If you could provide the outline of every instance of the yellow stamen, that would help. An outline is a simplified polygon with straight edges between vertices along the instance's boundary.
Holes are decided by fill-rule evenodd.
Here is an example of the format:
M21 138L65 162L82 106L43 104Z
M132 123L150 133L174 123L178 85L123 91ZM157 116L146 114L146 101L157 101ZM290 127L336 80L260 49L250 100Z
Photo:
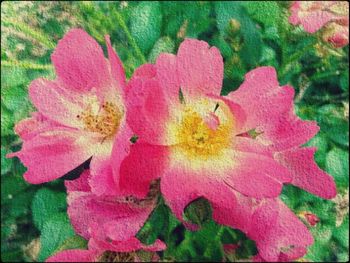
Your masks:
M109 102L105 102L97 113L93 112L92 106L91 105L83 112L79 115L77 115L77 118L83 121L86 130L99 133L107 137L108 136L115 134L120 124L121 119L123 114L117 106L113 103Z
M181 149L190 157L202 157L207 158L211 156L220 154L221 150L226 147L227 147L230 142L230 130L228 125L221 124L215 129L210 128L201 115L194 111L190 109L186 109L183 117L179 125L179 129L177 131L177 136Z

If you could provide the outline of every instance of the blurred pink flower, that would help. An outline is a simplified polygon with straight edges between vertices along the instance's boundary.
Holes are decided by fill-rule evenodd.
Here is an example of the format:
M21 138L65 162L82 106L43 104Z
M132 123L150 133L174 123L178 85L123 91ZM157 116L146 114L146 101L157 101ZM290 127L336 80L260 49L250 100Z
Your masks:
M226 96L220 96L223 76L223 60L218 50L214 47L210 48L206 42L187 38L180 46L177 55L161 54L154 65L146 64L137 69L127 88L127 103L131 112L127 117L127 121L139 138L137 143L131 147L130 154L124 160L121 166L120 189L124 194L130 194L141 198L146 195L151 181L161 176L161 191L167 203L178 218L193 230L196 226L182 219L184 208L192 201L203 196L211 202L213 209L213 217L219 223L240 229L256 242L261 256L267 261L276 261L282 258L295 259L306 252L306 247L314 241L308 230L284 204L277 199L284 183L291 183L324 198L333 198L336 193L334 181L330 176L317 167L313 159L315 148L299 148L319 131L316 122L300 120L294 113L293 104L294 88L287 86L280 87L273 67L261 67L249 72L240 88Z
M100 197L93 194L88 183L89 171L85 170L79 178L75 180L65 182L68 194L68 213L72 224L76 233L89 241L87 250L76 249L63 251L49 258L48 262L73 262L96 261L105 251L120 252L131 252L139 250L154 251L165 250L165 245L161 240L156 240L154 244L148 246L141 243L135 236L142 227L152 211L156 204L159 191L159 184L155 183L152 186L147 196L143 199L129 199L125 197Z
M305 220L309 225L313 227L317 225L320 221L320 219L314 214L310 212L304 211L298 213L299 217Z
M127 154L130 144L129 139L132 135L131 131L125 121L126 109L124 102L125 76L121 61L112 48L109 37L106 36L107 48L109 59L105 59L102 47L82 29L73 29L67 33L57 46L51 57L57 76L56 80L49 80L41 78L35 80L30 84L29 93L31 101L38 110L32 117L21 121L16 126L16 132L23 141L23 146L20 151L9 155L9 157L18 156L28 170L23 176L28 182L36 184L50 181L60 177L77 167L92 157L90 165L91 171L90 183L95 193L100 194L115 194L117 190L117 182L119 164ZM113 159L114 171L110 167L111 155Z
M289 22L294 25L301 24L307 33L314 33L324 27L322 34L323 39L338 48L345 46L349 43L349 3L346 1L296 1L290 6L291 15L289 18Z

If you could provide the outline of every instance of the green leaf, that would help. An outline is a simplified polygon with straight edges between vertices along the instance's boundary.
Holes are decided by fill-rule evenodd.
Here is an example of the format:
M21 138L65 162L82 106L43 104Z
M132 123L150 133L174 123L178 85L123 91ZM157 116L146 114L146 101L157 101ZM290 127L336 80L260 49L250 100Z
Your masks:
M349 124L347 120L345 120L343 112L343 108L337 106L333 104L329 104L321 107L317 110L318 114L317 119L322 129L331 140L341 145L345 146L349 146Z
M87 240L78 235L74 235L69 237L65 240L63 242L56 250L53 254L55 254L61 251L71 249L87 249Z
M35 192L33 189L29 189L25 191L24 191L12 196L12 199L10 203L9 211L9 215L17 218L24 215L28 215L30 211L30 204Z
M342 75L341 74L340 81L340 86L342 90L347 91L349 90L349 73L346 69Z
M1 175L5 174L11 170L12 163L12 159L6 158L6 154L8 154L8 151L3 147L1 147Z
M55 192L47 188L43 188L38 190L33 199L32 204L32 214L34 223L36 227L41 231L46 221L54 214L65 209L66 207L66 194L59 192Z
M344 220L341 226L334 228L333 233L334 237L338 240L338 242L348 250L349 248L349 216L347 216L346 220Z
M210 19L208 19L210 12L210 3L202 1L203 2L189 1L162 1L161 3L164 20L166 21L164 30L166 35L170 36L174 39L182 39L186 37L197 38L200 34L204 32L209 28L210 24Z
M1 134L2 136L11 135L14 133L13 130L13 119L10 111L4 107L4 106L1 102Z
M212 209L210 204L209 201L203 198L199 198L190 203L185 209L184 214L185 214L185 218L189 220L191 222L200 226L201 225L211 219L212 215Z
M149 56L148 61L152 63L156 63L155 62L160 53L164 53L165 52L170 53L174 52L175 46L175 45L171 38L167 37L161 37L163 38L159 38L155 44L150 52Z
M12 174L9 174L2 177L1 188L1 197L2 203L7 202L7 198L10 203L12 199L12 198L22 191L24 191L29 185L29 184L25 182L21 176L17 176Z
M43 261L47 259L55 251L61 246L63 245L64 241L70 237L74 236L74 231L70 223L66 213L55 213L51 218L44 222L40 238L41 247L38 259L38 261Z
M25 84L29 82L28 78L26 74L26 70L22 68L16 67L12 67L8 68L2 67L1 70L2 77L1 80L1 85L2 87L6 87L19 86Z
M143 243L147 244L151 244L155 242L155 241L162 232L166 226L168 219L169 212L166 206L161 204L154 210L149 218L141 229L138 233L137 236Z
M262 48L263 44L260 31L257 28L254 22L250 19L242 5L238 2L223 2L219 1L215 3L215 8L217 19L217 24L221 34L225 38L227 38L234 33L233 30L235 31L239 30L240 33L243 39L243 45L240 49L240 56L245 63L251 67L258 65L261 58L262 52ZM237 24L233 29L231 24Z
M131 17L131 24L130 28L131 34L142 51L146 53L149 51L160 36L161 28L162 16L159 2L140 2L137 6L133 11Z
M10 87L1 89L1 95L3 100L2 101L5 106L11 111L15 111L18 109L23 108L23 105L28 104L27 95L26 93L21 86L12 86Z
M326 159L326 171L333 176L337 184L337 186L341 186L343 187L348 186L349 182L349 154L348 152L336 147L333 148L333 149L328 152Z
M254 19L262 23L265 27L277 25L279 21L281 13L282 13L280 8L277 3L278 2L270 1L245 1L247 2L243 2L249 15Z
M306 146L312 146L317 147L317 150L315 154L315 159L317 163L321 168L325 168L326 152L327 154L328 146L328 142L327 138L322 131L319 133L314 137L307 143L306 142Z

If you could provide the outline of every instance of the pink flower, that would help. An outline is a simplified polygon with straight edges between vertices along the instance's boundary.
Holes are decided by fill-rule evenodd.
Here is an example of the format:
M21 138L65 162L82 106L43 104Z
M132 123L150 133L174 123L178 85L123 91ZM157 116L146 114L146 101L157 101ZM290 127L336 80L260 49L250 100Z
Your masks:
M156 251L165 250L165 244L159 240L149 246L142 244L135 236L149 216L156 204L159 191L159 184L154 183L146 198L141 200L122 197L103 197L94 195L88 183L89 171L85 170L79 178L73 181L65 181L68 194L68 213L72 224L76 233L89 240L88 246L89 250L79 250L79 249L63 251L49 258L48 262L65 262L70 261L74 262L95 261L106 251L111 251L125 253L139 250Z
M24 176L28 182L36 184L50 181L60 177L77 167L92 157L90 165L91 171L90 182L95 193L102 194L115 194L117 190L116 182L118 175L119 164L127 154L130 144L129 139L132 135L131 131L125 121L125 117L127 110L124 102L125 76L121 61L113 50L108 36L106 36L107 48L109 59L105 58L102 49L94 39L81 29L72 29L59 42L51 57L58 77L54 81L41 78L35 80L30 84L29 93L31 101L38 110L31 118L23 120L16 125L16 131L23 141L23 146L20 151L9 155L10 157L17 156L28 169ZM110 166L110 158L113 158L114 172Z
M294 25L302 24L306 32L310 33L314 33L324 27L322 34L323 39L338 48L345 46L349 43L349 3L346 1L295 1L290 8L291 14L289 18L289 22Z
M219 223L240 229L256 242L261 256L266 260L276 261L283 257L292 259L306 251L305 247L312 243L312 237L308 230L278 198L284 183L291 183L323 198L332 198L337 193L333 179L317 167L313 159L315 148L299 148L319 131L315 122L303 121L296 116L293 109L294 89L288 86L279 87L275 70L270 67L260 67L248 73L244 82L239 89L225 97L220 96L223 74L223 61L218 49L209 47L205 41L186 39L180 46L177 55L161 54L154 65L148 64L141 66L135 73L127 87L127 104L132 106L127 121L139 138L137 143L131 147L130 153L124 160L121 166L120 189L124 194L131 194L141 198L147 194L149 183L156 178L161 177L161 191L167 203L178 218L194 230L196 226L182 219L184 208L192 201L202 196L210 201L213 208L213 217Z

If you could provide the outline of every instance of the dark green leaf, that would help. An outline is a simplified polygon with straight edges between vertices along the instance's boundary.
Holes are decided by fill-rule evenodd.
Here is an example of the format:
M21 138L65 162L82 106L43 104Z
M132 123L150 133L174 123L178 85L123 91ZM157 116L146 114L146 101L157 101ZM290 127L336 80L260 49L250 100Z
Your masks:
M337 186L344 186L342 187L348 186L349 182L349 154L348 152L336 147L335 147L330 151L328 153L326 159L326 171L333 176L337 184Z
M175 45L171 38L167 37L161 37L163 38L159 38L155 44L150 52L148 60L149 62L154 63L159 55L159 54L164 53L173 53L174 51Z
M159 2L140 2L137 7L133 11L131 17L131 25L130 27L131 33L138 45L144 53L148 53L148 52L160 36L161 28L162 16Z
M74 231L70 223L66 213L56 213L51 216L48 220L44 222L42 230L40 239L41 247L38 259L40 261L44 261L56 251L59 247L63 245L64 241L70 237L74 236Z
M73 249L87 249L87 240L86 240L80 236L76 235L68 237L66 240L63 241L63 242L57 249L53 254L57 253L64 250Z
M34 197L32 204L32 214L34 223L39 230L43 230L42 229L46 221L54 214L65 209L66 205L66 193L56 192L46 188L41 188L43 189L38 190Z

